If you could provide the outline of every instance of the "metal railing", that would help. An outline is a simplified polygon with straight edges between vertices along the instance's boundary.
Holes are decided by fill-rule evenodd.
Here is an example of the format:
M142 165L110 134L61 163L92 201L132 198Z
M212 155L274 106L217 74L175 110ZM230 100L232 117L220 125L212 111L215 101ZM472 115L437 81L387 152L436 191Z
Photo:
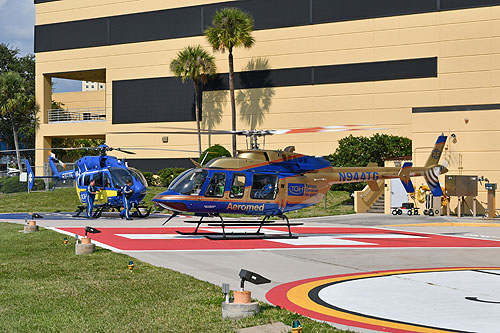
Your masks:
M65 122L76 122L99 121L106 121L106 111L104 107L94 107L92 108L83 108L61 109L48 109L48 123Z

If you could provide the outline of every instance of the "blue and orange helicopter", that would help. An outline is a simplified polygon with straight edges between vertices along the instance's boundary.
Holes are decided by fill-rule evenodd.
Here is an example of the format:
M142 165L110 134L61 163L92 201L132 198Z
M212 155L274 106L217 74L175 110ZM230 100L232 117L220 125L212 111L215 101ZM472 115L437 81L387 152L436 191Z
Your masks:
M293 145L281 150L267 150L258 148L258 138L278 134L359 130L372 128L362 128L351 126L334 126L289 130L243 131L212 131L206 134L234 134L246 136L251 142L251 149L240 150L235 157L214 159L205 165L185 171L172 182L166 191L155 196L153 200L155 204L174 213L163 224L181 213L190 213L200 217L194 232L176 232L186 235L201 235L213 240L224 239L297 238L292 233L290 227L302 223L290 223L286 213L311 206L319 203L333 184L361 182L366 182L372 190L378 190L380 185L379 180L400 178L407 193L414 193L414 188L410 177L423 176L427 182L434 196L443 195L438 179L439 175L447 172L447 168L439 163L447 137L440 135L424 167L413 167L411 162L404 163L402 167L379 167L374 164L366 167L332 167L325 158L295 153ZM247 222L225 223L220 213L226 213L263 216L261 222ZM288 226L288 233L267 235L260 232L263 225ZM224 228L230 226L259 226L255 233L237 232L227 233ZM197 231L202 223L222 227L222 233L205 233ZM218 217L221 223L203 222L204 217ZM275 223L269 217L279 217L287 223ZM162 133L189 134L194 132L169 131Z

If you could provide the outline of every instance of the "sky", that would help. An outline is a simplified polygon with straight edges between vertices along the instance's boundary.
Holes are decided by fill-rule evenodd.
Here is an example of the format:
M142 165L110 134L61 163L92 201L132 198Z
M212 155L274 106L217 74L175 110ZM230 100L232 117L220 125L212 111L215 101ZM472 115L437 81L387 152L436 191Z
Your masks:
M35 5L33 0L0 0L0 43L8 44L12 48L19 48L21 56L34 53L34 36L35 14ZM53 82L57 82L54 86L54 92L78 91L81 90L81 82L79 81L54 79Z

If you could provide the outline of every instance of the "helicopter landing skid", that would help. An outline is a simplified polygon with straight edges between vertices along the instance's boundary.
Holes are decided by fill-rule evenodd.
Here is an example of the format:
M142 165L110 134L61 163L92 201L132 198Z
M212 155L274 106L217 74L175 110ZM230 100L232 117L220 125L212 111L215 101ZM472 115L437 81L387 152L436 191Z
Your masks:
M254 234L250 233L244 234L237 234L229 233L225 235L221 234L217 234L205 235L204 237L210 240L253 240L280 239L297 239L300 237L295 235L281 234Z
M136 211L131 214L131 216L136 217L142 218L146 218L150 215L152 208L153 207L141 206L137 206L135 207ZM141 212L141 209L146 209L148 210L144 213Z
M201 236L211 240L239 240L262 239L296 239L299 237L292 234L290 226L302 225L304 223L290 223L288 217L285 215L278 215L287 223L276 223L273 221L265 221L271 216L266 216L259 222L239 222L225 223L223 219L220 215L216 215L221 219L221 223L207 222L203 222L204 215L203 217L202 215L199 221L185 221L189 223L197 223L196 229L192 232L175 231L180 235ZM280 226L288 226L288 233L278 234L268 234L261 232L261 228L265 225ZM254 233L250 232L232 232L226 233L225 227L231 227L234 226L254 226L259 228ZM222 233L204 232L198 232L199 226L204 223L210 226L217 226L222 228ZM169 219L173 217L172 215Z

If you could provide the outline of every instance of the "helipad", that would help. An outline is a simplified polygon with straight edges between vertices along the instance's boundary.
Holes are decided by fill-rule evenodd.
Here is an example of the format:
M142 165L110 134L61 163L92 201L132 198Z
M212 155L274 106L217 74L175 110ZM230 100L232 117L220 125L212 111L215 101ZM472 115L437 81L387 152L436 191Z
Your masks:
M497 332L499 325L500 290L498 286L500 279L500 267L486 268L447 268L388 271L320 277L287 283L274 288L267 293L266 297L272 303L304 315L321 320L380 331L399 332Z
M492 240L475 239L460 237L373 228L305 227L294 227L294 234L300 237L296 239L236 240L209 240L202 236L190 235L180 235L175 231L192 231L193 227L173 227L151 228L123 227L121 228L99 228L103 232L91 236L93 240L103 247L119 252L144 251L202 251L225 250L302 249L336 249L340 248L363 249L370 248L374 249L391 248L453 248L500 247L500 242ZM70 235L77 234L81 236L85 233L83 228L60 228L53 229ZM268 234L286 233L286 227L266 227L261 231ZM254 232L256 229L234 228L226 228L226 232ZM220 228L200 228L199 232L220 232Z

